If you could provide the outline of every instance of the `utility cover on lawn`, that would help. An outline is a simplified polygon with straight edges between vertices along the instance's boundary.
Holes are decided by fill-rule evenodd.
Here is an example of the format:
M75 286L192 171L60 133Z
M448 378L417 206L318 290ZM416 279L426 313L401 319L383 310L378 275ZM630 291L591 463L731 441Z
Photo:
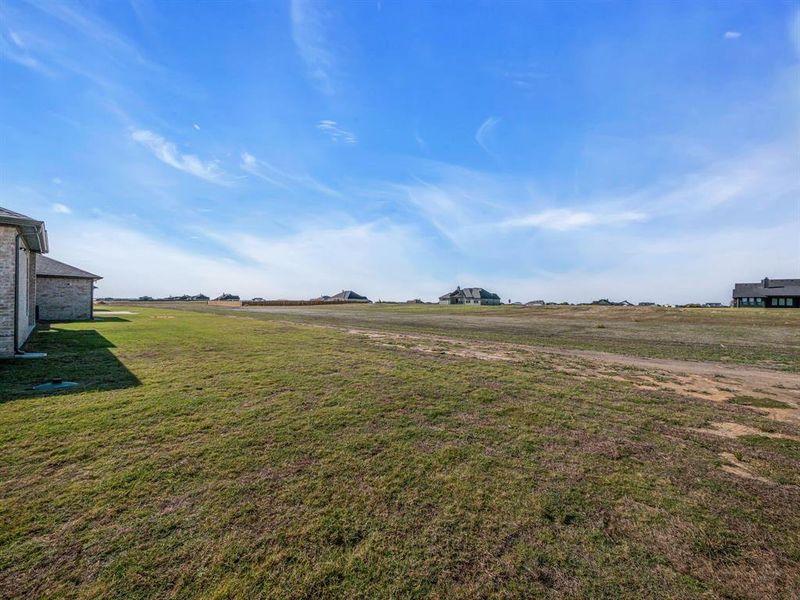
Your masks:
M49 382L45 383L34 386L33 389L39 391L54 391L76 387L79 383L68 381L64 381L60 378L54 378Z

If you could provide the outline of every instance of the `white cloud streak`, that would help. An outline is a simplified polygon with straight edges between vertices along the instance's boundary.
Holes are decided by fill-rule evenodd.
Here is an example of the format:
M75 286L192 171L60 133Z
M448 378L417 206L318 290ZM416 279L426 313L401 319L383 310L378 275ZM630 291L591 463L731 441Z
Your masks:
M241 160L240 168L251 175L282 189L290 190L301 188L331 196L340 196L338 192L308 175L293 173L276 167L266 161L258 159L248 152L242 152L240 156Z
M62 203L54 203L51 208L52 208L53 212L60 214L71 214L72 210L69 207Z
M646 215L640 212L628 211L613 213L592 212L584 210L564 209L550 209L544 211L507 220L501 224L505 227L518 228L538 228L559 231L569 231L593 226L608 225L619 225L646 220Z
M292 37L298 53L306 65L309 76L320 91L331 96L335 91L333 73L335 69L335 58L329 46L328 31L331 16L322 3L310 0L291 0L290 12Z
M355 144L357 141L356 135L353 133L340 127L335 120L323 120L318 122L317 128L328 136L334 143Z
M488 146L489 139L501 119L497 117L490 116L480 125L476 132L475 137L476 142L488 153L491 153Z
M151 131L142 129L133 129L130 134L132 139L146 148L157 158L171 167L212 183L227 184L224 173L220 169L217 161L203 161L195 155L182 153L178 150L176 145L157 134Z
M723 37L726 39L731 40L740 38L742 34L738 31L726 31Z

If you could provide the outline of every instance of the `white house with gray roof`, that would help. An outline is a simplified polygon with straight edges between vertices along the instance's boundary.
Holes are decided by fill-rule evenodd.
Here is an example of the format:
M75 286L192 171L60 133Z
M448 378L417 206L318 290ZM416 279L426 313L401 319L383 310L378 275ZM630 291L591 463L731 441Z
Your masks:
M34 329L36 322L36 275L37 260L43 254L48 252L47 232L43 222L13 211L0 207L0 358L14 357L21 349Z

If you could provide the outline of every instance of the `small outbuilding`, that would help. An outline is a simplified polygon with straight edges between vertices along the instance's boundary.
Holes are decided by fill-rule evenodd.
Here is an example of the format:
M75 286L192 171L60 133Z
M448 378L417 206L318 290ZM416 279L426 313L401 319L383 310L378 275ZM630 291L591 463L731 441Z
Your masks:
M91 320L93 316L93 302L95 282L102 277L45 256L40 256L37 262L36 271L36 285L37 289L36 304L38 319L44 321L68 321Z

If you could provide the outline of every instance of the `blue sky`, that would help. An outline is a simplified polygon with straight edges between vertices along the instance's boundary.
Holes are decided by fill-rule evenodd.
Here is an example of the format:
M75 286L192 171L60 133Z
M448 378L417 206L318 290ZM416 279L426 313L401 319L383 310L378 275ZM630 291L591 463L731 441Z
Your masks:
M309 2L16 2L0 4L0 205L47 221L52 256L103 275L99 295L121 295L234 292L247 296L304 298L348 288L378 299L433 298L456 286L482 286L513 300L590 300L600 297L668 302L727 301L733 282L800 275L800 13L793 2Z

